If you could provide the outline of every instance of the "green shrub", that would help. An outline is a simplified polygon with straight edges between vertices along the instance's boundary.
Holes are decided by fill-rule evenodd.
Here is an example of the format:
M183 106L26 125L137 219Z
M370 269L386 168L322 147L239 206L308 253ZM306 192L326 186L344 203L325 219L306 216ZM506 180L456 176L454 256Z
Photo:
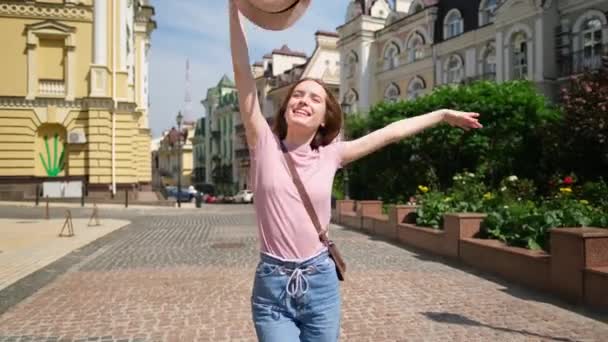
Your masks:
M543 97L536 93L534 86L527 82L518 81L499 84L488 82L478 82L471 85L458 87L441 87L434 90L432 94L419 98L414 101L378 104L372 108L367 116L352 116L347 119L347 130L351 138L356 138L398 120L419 115L443 108L449 108L480 113L483 129L466 132L446 125L440 125L385 148L353 164L351 182L352 193L354 198L376 198L380 196L387 201L405 200L411 194L415 194L417 184L427 184L442 190L452 185L454 174L468 170L479 170L488 183L494 186L505 177L514 173L533 180L551 171L539 163L541 156L540 134L548 124L559 120L561 113L548 105Z

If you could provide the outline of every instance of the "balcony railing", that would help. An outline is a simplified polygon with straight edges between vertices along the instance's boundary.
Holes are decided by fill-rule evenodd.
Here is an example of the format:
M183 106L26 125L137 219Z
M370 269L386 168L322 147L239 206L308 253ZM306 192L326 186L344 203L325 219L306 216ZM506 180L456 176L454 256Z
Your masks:
M236 134L241 133L245 131L244 125L242 124L237 124L235 127L235 132L238 133Z
M62 80L56 80L40 79L39 81L38 90L40 95L59 96L65 96L65 82Z
M242 148L244 149L239 149L235 151L235 157L238 159L245 159L249 158L249 150L246 148Z
M488 72L478 75L475 76L470 79L470 81L486 80L487 81L496 81L496 73L494 72Z
M602 65L602 56L608 55L608 45L596 45L592 50L588 49L581 50L567 55L558 56L558 64L560 68L560 76L564 77L579 74L585 71L599 70Z

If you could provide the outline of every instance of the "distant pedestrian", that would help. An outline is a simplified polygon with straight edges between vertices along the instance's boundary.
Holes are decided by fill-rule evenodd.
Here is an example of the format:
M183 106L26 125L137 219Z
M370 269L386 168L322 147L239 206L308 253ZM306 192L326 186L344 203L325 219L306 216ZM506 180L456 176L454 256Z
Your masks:
M260 27L278 30L290 26L307 7L309 0L248 0L229 0L231 48L236 85L239 94L240 110L252 162L250 172L250 186L254 192L260 248L260 260L256 269L251 300L253 319L258 339L265 342L316 341L337 341L339 336L341 299L338 278L344 276L345 268L326 234L330 219L332 183L337 169L385 146L443 122L466 129L482 127L477 118L479 114L442 109L416 117L398 121L353 141L337 141L343 120L340 104L321 81L314 79L302 79L290 88L277 113L271 130L261 111L248 53L248 48L240 20L239 10ZM272 7L272 13L263 13L264 5Z

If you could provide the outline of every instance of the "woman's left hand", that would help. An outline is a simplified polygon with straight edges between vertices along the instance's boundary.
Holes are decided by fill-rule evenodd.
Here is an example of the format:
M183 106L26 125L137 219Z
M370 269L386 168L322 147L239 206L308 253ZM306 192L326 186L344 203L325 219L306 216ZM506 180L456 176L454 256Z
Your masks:
M483 126L478 122L479 113L458 111L454 110L446 109L444 112L443 120L452 126L461 128L465 130L482 128Z

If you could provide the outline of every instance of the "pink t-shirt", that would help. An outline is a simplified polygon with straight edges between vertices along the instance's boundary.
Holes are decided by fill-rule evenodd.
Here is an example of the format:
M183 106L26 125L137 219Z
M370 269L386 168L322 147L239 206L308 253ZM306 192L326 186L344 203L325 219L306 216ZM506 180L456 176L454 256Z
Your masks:
M251 152L250 184L254 194L254 204L257 216L259 238L261 251L284 260L302 260L316 255L325 248L318 238L318 234L294 184L282 152L279 140L273 133L267 124L258 134L256 147ZM314 150L307 144L293 149L287 146L304 186L310 197L322 227L329 225L331 210L331 191L336 170L342 165L341 150L344 146L344 142L335 142L327 146Z

